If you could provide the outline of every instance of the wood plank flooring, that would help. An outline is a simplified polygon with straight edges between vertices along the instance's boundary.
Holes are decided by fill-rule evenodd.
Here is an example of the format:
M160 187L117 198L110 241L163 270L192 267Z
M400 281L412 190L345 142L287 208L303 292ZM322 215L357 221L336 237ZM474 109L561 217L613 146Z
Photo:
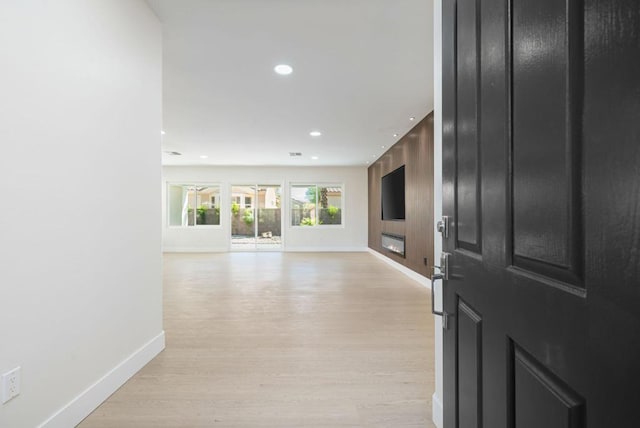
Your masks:
M80 428L241 427L298 428L302 427L431 428L431 396L434 390L433 325L429 291L368 253L264 253L166 254L164 258L164 325L167 341L166 349L81 423Z

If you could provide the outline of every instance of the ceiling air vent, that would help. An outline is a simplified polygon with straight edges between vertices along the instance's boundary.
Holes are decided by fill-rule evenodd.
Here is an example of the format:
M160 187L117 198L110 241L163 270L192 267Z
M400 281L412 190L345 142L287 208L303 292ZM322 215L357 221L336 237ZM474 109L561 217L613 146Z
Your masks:
M164 151L165 154L172 156L178 156L183 155L179 152L173 151Z
M292 157L301 157L302 155L302 153L300 152L289 152L289 156Z

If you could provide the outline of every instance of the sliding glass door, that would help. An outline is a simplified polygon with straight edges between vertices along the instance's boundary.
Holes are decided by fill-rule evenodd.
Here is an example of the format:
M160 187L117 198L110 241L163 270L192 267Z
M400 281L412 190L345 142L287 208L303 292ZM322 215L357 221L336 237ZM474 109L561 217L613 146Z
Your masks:
M231 185L231 250L253 250L280 249L282 245L281 194L281 185Z

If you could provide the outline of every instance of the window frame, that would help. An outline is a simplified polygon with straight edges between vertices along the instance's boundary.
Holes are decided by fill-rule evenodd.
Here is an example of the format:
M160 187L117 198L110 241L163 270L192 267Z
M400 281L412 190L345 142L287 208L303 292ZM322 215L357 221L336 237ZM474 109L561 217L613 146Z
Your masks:
M194 225L171 225L171 196L170 194L171 186L187 187L217 187L218 191L217 194L219 202L218 208L221 214L223 209L222 204L222 184L215 182L190 182L182 181L178 182L166 181L166 216L165 227L171 229L187 229L191 230L202 229L221 229L223 225L222 215L219 215L219 224L198 224L194 213ZM198 192L196 189L195 200L197 204ZM207 201L211 204L211 198Z
M345 227L345 187L344 183L336 182L303 182L289 182L288 206L288 216L289 214L288 225L289 228L301 228L313 230L315 228L327 228L332 229ZM321 188L338 187L341 189L340 196L341 224L322 224L304 225L300 224L296 225L292 224L293 218L292 213L293 209L292 198L292 189L295 187L313 187L316 186L316 198L315 205L317 212L317 218L319 217L318 202L319 193L317 189Z

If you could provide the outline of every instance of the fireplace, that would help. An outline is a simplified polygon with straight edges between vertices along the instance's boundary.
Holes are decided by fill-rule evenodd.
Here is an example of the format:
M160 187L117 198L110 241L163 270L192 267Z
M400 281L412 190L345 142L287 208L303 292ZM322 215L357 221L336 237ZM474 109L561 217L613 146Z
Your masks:
M404 258L405 256L405 238L404 236L382 233L381 242L383 248L395 254L399 255Z

